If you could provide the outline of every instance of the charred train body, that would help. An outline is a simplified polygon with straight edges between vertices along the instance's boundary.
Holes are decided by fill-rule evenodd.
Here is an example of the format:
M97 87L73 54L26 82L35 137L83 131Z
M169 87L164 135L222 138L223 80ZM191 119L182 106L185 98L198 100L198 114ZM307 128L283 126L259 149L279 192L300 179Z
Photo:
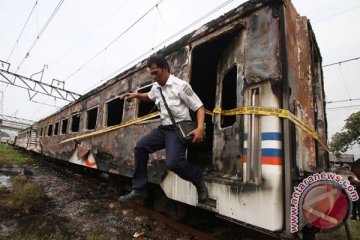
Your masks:
M299 16L290 1L259 1L248 2L182 38L161 51L170 63L173 74L189 82L211 114L206 115L206 141L188 148L187 160L202 168L212 205L207 207L223 216L271 231L286 232L288 228L288 213L292 182L314 171L327 170L327 153L321 144L291 121L275 114L244 114L239 110L243 107L263 107L287 110L326 140L326 127L324 93L320 53L308 19ZM150 114L155 104L135 101L127 102L118 96L129 91L148 92L152 83L152 78L146 68L145 60L55 113L36 123L36 150L45 155L115 174L132 177L134 166L134 146L143 135L161 123L157 117L142 121L131 121ZM164 150L151 154L148 169L149 181L160 185L169 198L192 205L198 205L194 186L166 169ZM218 109L227 110L235 109L232 114L227 115ZM120 127L131 120L129 125Z

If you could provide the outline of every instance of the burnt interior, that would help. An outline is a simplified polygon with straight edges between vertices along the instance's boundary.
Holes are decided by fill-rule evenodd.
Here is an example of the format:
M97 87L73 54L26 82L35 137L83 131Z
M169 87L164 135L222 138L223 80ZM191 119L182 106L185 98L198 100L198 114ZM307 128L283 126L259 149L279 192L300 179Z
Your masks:
M113 99L115 100L110 101L106 104L107 108L107 117L106 126L113 126L121 123L123 114L124 100L119 98Z
M87 111L87 128L88 130L92 130L95 129L96 125L97 116L98 110L97 106L96 108L91 109Z
M68 119L63 119L62 121L61 134L66 134L68 123Z
M194 91L203 102L205 109L212 111L215 107L216 93L216 86L218 70L218 62L219 64L221 54L227 49L231 41L238 35L239 29L233 31L213 39L198 46L193 49L192 54L191 72L190 83ZM188 154L187 156L188 160L203 168L212 168L213 134L214 129L212 121L212 116L206 114L205 118L206 128L206 138L204 142L199 144L193 145L188 148ZM226 97L229 91L232 97L235 91L236 85L233 89L233 76L236 68L229 70L228 82L227 86L232 87L231 89L224 88L223 93ZM236 105L236 94L234 99L229 102L226 102L226 106L232 107L235 100L235 107ZM226 120L225 124L229 124L235 120L230 118Z
M139 101L138 110L138 117L141 117L147 115L156 111L157 111L157 109L155 103L152 101L147 102L143 101ZM140 93L146 93L150 91L152 86L153 85L148 85L150 86L146 86L139 89L138 90L137 92ZM159 118L159 117L160 116L156 117Z
M59 122L56 122L55 125L54 131L54 135L58 135L59 127Z
M77 115L73 115L72 118L71 131L73 132L77 132L79 131L80 121L80 114L75 114Z
M51 136L52 135L53 125L52 124L48 126L48 129L47 136Z
M236 93L237 87L237 67L235 64L234 66L229 69L224 76L222 84L221 106L222 110L228 110L233 109L237 107L237 97ZM223 128L231 126L235 123L236 119L236 115L228 116L221 115L221 127Z

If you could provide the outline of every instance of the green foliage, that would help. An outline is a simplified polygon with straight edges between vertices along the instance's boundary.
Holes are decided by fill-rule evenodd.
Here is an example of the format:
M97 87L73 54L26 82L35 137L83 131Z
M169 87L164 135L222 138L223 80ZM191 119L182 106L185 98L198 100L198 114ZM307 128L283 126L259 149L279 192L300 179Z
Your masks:
M0 167L6 165L16 164L21 165L25 165L31 162L32 160L31 158L20 151L20 150L15 148L15 147L4 144L0 144Z
M89 233L86 237L86 240L105 240L106 238L101 234L94 232Z
M44 190L38 185L34 183L29 182L25 179L20 176L13 179L13 186L14 190L10 193L4 196L2 200L0 201L2 205L9 209L14 209L21 210L25 212L28 212L32 210L36 210L40 209L42 203L43 203L45 196Z
M345 121L345 125L342 132L337 132L332 138L330 144L329 143L331 152L338 156L342 153L347 152L348 148L355 144L359 144L360 142L360 111L350 115Z

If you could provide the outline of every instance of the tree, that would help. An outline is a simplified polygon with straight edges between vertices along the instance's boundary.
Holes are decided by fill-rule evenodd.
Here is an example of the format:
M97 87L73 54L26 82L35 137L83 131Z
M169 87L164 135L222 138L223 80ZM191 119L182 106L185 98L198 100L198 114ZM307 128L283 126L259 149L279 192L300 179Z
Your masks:
M345 125L341 132L337 132L331 139L330 146L330 151L334 153L338 158L341 153L348 151L347 150L348 148L355 144L359 144L360 142L360 111L350 115L345 121Z

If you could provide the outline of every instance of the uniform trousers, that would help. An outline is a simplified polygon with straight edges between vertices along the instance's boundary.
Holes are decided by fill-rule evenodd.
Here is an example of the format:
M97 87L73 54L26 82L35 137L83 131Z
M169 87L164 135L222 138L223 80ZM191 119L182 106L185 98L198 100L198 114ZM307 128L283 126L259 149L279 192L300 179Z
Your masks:
M202 173L200 169L194 166L185 159L186 146L179 139L176 132L175 127L171 125L165 126L160 125L159 127L154 129L147 135L140 139L135 148L135 170L132 181L133 189L140 189L144 188L148 180L147 173L147 165L149 158L149 154L162 149L166 148L166 164L167 168L176 173L180 177L185 180L192 182L195 186L199 186L202 180Z

